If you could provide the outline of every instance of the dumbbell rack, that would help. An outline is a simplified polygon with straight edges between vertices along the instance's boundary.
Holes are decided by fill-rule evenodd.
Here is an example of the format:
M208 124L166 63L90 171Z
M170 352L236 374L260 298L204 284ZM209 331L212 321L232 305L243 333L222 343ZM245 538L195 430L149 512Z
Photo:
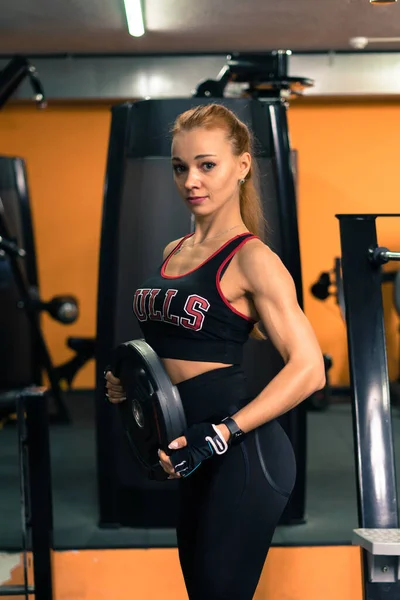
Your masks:
M0 586L0 597L9 596L23 596L27 600L31 594L38 600L53 600L51 557L53 522L49 436L47 397L46 388L31 387L20 390L14 390L0 393L0 404L16 408L19 454L19 465L21 520L24 582L22 585L8 585ZM27 552L31 549L33 557L33 573L34 585L28 585L28 565Z

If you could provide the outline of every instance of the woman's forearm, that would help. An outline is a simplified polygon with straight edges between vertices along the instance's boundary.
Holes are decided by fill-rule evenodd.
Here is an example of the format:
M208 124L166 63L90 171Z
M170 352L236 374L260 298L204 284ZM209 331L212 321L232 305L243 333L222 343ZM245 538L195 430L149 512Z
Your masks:
M239 428L246 433L276 418L292 409L316 391L322 388L325 384L325 374L323 364L300 366L294 362L289 361L282 369L261 392L248 404L232 416ZM227 428L222 425L221 430L226 438Z

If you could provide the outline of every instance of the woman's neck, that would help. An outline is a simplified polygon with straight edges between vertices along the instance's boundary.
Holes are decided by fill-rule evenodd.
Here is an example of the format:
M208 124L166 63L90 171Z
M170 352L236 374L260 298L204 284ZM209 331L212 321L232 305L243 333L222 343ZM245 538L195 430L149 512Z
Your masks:
M194 243L200 243L204 240L218 235L222 236L224 232L228 233L230 231L236 234L247 229L241 217L240 210L236 211L230 210L228 214L216 214L202 218L203 217L196 218L195 223L195 231L191 241Z

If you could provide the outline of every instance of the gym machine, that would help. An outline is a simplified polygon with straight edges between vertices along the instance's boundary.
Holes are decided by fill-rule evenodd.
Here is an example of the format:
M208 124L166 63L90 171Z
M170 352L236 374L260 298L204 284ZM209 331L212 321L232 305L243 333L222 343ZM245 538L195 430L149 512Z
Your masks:
M289 52L279 51L262 54L231 54L216 80L207 80L199 84L192 98L138 101L113 107L107 166L107 184L105 191L100 251L96 361L96 405L98 468L98 482L101 526L175 527L176 489L173 482L164 483L149 481L135 468L113 406L105 402L103 372L110 359L110 350L129 339L141 338L141 334L132 311L132 300L135 288L145 275L160 264L163 249L167 243L192 231L190 215L178 197L173 183L170 160L170 126L178 115L191 107L212 102L221 103L231 109L251 128L257 141L256 156L260 173L260 191L266 219L270 226L268 242L281 258L294 279L299 305L303 306L301 265L298 233L294 162L289 140L287 116L288 101L313 84L310 79L288 76ZM281 522L291 524L304 522L305 504L306 438L306 407L303 403L279 419L294 446L298 470L297 484ZM268 340L260 342L250 339L245 349L243 365L251 386L250 394L256 395L283 366L281 358ZM225 92L235 86L239 88L238 97L226 97ZM164 509L162 515L158 509L161 497Z
M76 352L72 358L60 365L55 366L50 356L40 325L40 314L45 311L58 322L67 325L75 323L79 315L78 299L70 295L56 296L47 301L40 298L36 259L34 234L33 230L25 162L20 158L0 156L0 323L2 334L2 344L0 350L0 391L6 391L32 385L42 385L42 375L44 370L47 374L52 394L53 422L68 423L70 419L62 394L64 388L70 387L77 372L85 363L94 356L94 338L68 338L67 345ZM0 419L15 413L14 406L4 404L0 408Z
M14 56L11 60L0 72L0 110L12 95L27 77L34 93L33 98L39 108L45 108L47 105L44 90L35 67L24 57L20 56Z
M381 265L389 261L400 261L400 252L393 252L377 244L376 218L399 218L400 214L339 214L341 249L341 260L350 370L353 419L353 432L356 467L357 498L359 527L353 531L353 543L361 547L364 600L400 600L400 536L389 384L386 351L381 282Z
M0 278L2 286L1 300L12 310L17 307L21 314L13 323L19 327L11 334L17 344L19 334L28 342L24 352L18 354L18 368L15 361L16 355L12 358L5 343L3 353L7 360L7 367L3 366L0 373L0 390L32 384L42 385L42 369L46 370L55 402L56 413L53 418L59 422L66 423L70 421L67 409L62 399L61 386L70 388L77 372L86 362L94 357L95 338L70 337L67 341L68 347L75 352L74 356L62 365L54 366L41 331L39 321L39 313L45 309L54 319L65 324L74 323L78 317L78 305L76 299L70 296L56 297L47 302L43 302L38 295L38 284L35 257L35 251L26 180L26 171L24 162L21 158L7 157L0 157ZM33 89L33 98L38 108L42 109L47 107L45 92L36 69L25 57L16 55L0 72L0 111L26 78ZM11 190L18 195L18 201L11 200L12 206L7 206L8 194ZM0 419L7 417L12 407L4 406L0 409ZM8 320L2 305L3 320ZM10 330L11 323L7 323L6 329ZM14 358L14 366L9 362ZM24 311L25 319L21 316Z
M341 257L335 257L333 269L320 273L317 281L311 285L310 291L314 297L323 302L332 296L339 308L343 320L345 323L345 307L342 276ZM400 317L400 269L380 270L381 285L392 284L393 306ZM392 404L398 406L400 403L400 368L397 379L390 382L390 395ZM349 386L338 386L330 390L333 395L350 395L350 390ZM385 256L383 264L389 262L389 254ZM399 366L400 364L400 344L399 346ZM388 250L382 247L382 253ZM400 343L400 328L399 330L399 345ZM329 403L327 401L325 408Z

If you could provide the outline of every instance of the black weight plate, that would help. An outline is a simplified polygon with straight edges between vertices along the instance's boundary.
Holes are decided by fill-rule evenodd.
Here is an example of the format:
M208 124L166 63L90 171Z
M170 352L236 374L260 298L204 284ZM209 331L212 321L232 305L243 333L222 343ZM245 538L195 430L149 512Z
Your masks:
M181 435L186 426L186 421L178 390L171 382L160 359L152 348L143 340L133 340L122 344L117 347L114 354L113 369L115 376L119 378L128 398L118 405L122 418L122 423L135 456L144 467L149 470L159 469L158 448L167 451L168 443Z

